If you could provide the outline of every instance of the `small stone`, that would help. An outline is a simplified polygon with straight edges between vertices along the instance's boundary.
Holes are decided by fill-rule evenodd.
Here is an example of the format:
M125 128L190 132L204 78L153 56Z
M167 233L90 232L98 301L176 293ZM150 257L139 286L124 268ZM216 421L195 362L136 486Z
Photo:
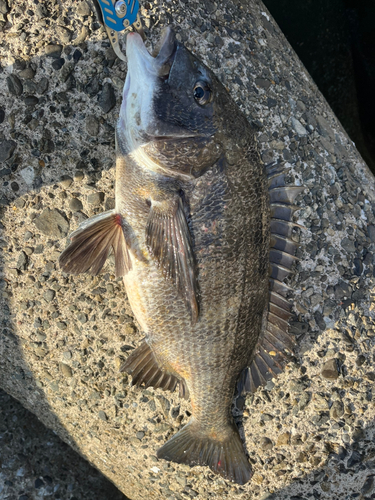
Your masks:
M9 11L9 10L6 0L0 0L0 13L4 15L5 14Z
M335 299L347 299L351 298L352 292L352 288L346 282L342 281L341 280L334 288Z
M142 431L138 431L136 434L137 439L142 440L145 435L146 434Z
M371 476L367 477L361 489L361 493L364 495L371 492L374 482L374 476L369 475Z
M293 128L298 135L303 136L308 135L308 133L304 126L299 122L300 121L293 117L291 119L291 123Z
M82 210L83 206L82 202L77 198L75 198L73 197L69 202L69 208L73 211L77 211Z
M58 58L52 62L52 65L53 69L57 71L61 69L65 63L65 59L63 58Z
M60 76L60 80L63 82L66 82L73 71L74 69L74 65L71 63L67 63L69 64L64 64L61 70Z
M337 361L334 357L323 364L323 366L321 372L322 377L323 377L329 380L335 380L338 378L339 374L339 370Z
M45 48L45 55L49 57L58 58L60 58L63 47L60 45L54 45L50 44L52 45L47 45Z
M32 185L35 178L35 172L33 167L29 166L27 166L27 167L21 170L20 173L26 184L30 186Z
M333 141L335 137L333 131L324 117L320 116L317 116L316 119L318 131L323 137L331 138Z
M42 77L38 83L37 84L37 91L39 94L43 94L48 88L49 82L47 77Z
M263 88L266 90L271 86L271 82L267 79L260 78L256 78L255 81L255 83L258 87Z
M71 351L66 351L63 353L63 357L67 360L68 360L72 359L72 355Z
M369 237L374 244L375 242L375 226L373 225L369 225L367 228Z
M67 324L64 322L59 321L56 323L56 327L60 329L61 330L66 330L67 328Z
M88 320L88 319L87 315L81 312L77 314L77 319L83 324L87 322Z
M279 446L288 445L290 441L290 432L287 432L280 434L277 439L277 446Z
M99 97L99 104L102 109L104 113L108 113L115 105L116 103L116 99L114 90L111 84L107 82L103 85L103 89Z
M48 208L43 211L41 215L34 220L35 226L45 235L54 237L59 238L63 237L67 235L69 230L69 223L66 219L65 216L56 209L50 209Z
M82 53L79 49L75 49L74 53L73 54L73 59L76 64L80 59L82 57Z
M16 96L20 96L23 92L23 86L21 82L18 77L14 74L10 74L6 79L8 87L9 92L14 95Z
M335 401L332 405L330 409L330 417L336 420L340 419L344 413L344 406L342 402L340 401Z
M347 238L342 239L341 242L341 246L349 253L353 253L356 251L356 247L355 246L354 241L353 241L346 237Z
M97 193L93 193L87 196L87 202L92 205L97 206L99 206L104 200L104 196L105 196L103 192L95 192Z
M297 463L301 463L306 462L306 454L303 452L298 452L296 455L296 459Z
M358 427L357 427L352 434L352 438L354 442L360 442L364 440L365 438L365 433L363 429Z
M81 171L76 171L74 174L74 181L80 181L84 179L84 173Z
M55 295L55 291L50 289L43 293L43 295L44 299L48 302L50 302L54 299Z
M92 12L90 7L88 3L84 1L81 1L76 8L76 11L79 16L89 16L91 13Z
M19 76L24 79L33 79L36 73L33 69L29 67L19 72Z
M45 484L42 479L38 478L37 478L34 483L35 489L40 489Z
M21 271L26 269L28 261L28 258L25 252L21 251L18 258L16 268Z
M69 176L67 175L63 175L60 179L60 183L64 188L68 188L73 183L73 179Z
M86 131L92 136L97 136L99 132L99 122L95 116L93 115L87 115L86 118Z
M355 362L356 366L359 367L363 365L365 363L366 359L364 355L360 354L357 358Z
M98 413L98 416L101 420L106 421L108 420L106 413L104 411L100 410Z
M10 140L5 140L0 143L0 162L4 162L10 158L12 156L17 145L16 141Z
M353 451L347 462L347 468L350 468L356 465L362 461L362 456L359 452L355 451Z
M72 34L72 33L69 29L59 26L56 31L57 40L63 44L64 45L65 45L69 44Z
M60 362L59 366L60 370L64 377L69 378L70 378L74 375L73 374L72 368L68 365L64 363Z
M271 440L272 439L270 439L266 437L262 437L260 440L259 445L262 450L270 450L273 448L273 444Z
M115 198L109 197L107 197L105 201L105 209L106 211L111 210L115 208Z

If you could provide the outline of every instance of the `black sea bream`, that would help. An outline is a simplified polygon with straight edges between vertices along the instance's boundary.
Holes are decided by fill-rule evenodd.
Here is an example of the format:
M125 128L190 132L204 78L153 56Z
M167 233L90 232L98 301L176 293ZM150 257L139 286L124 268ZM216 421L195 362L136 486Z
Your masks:
M192 465L207 465L226 478L242 484L250 479L251 469L230 410L236 384L243 390L255 389L271 376L280 372L283 348L292 346L287 331L290 304L284 297L286 288L280 280L286 276L292 263L295 245L291 238L293 224L289 222L293 209L289 204L301 188L285 188L284 176L279 166L271 167L269 181L258 154L252 128L229 94L211 71L176 40L172 29L166 29L154 56L150 55L138 34L130 33L127 37L128 70L117 129L116 208L86 221L71 235L72 242L59 259L62 269L73 274L87 271L96 274L100 271L110 251L114 251L117 276L122 276L132 309L145 335L145 340L126 360L123 370L133 375L133 383L173 390L179 385L180 395L190 399L193 413L190 422L158 451L158 457Z

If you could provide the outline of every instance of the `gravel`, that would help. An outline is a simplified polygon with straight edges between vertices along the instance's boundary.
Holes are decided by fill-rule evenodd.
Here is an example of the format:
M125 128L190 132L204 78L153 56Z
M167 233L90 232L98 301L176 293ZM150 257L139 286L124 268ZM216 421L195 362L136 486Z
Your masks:
M375 182L349 139L262 4L254 2L215 3L209 0L144 4L142 11L151 45L164 25L173 20L177 27L177 37L215 71L255 128L263 161L286 161L288 183L306 186L297 201L296 221L307 229L295 232L300 244L294 274L288 281L293 312L291 331L298 347L283 373L253 395L235 399L232 410L245 442L254 473L252 481L243 487L225 481L205 467L190 467L157 460L156 449L189 420L191 405L176 394L130 387L128 377L119 372L121 364L142 339L120 280L116 280L111 258L99 276L68 276L60 272L57 261L71 231L82 221L114 206L115 130L127 64L114 58L104 29L96 21L87 2L78 4L84 14L78 17L76 1L27 2L0 2L0 27L3 31L2 68L0 75L0 157L1 273L0 386L19 400L69 445L83 454L133 500L174 498L303 499L374 498L375 451L374 356L375 335L374 284L375 242ZM32 490L16 485L15 490L4 490L7 498L37 495L46 485L45 474L59 482L57 474L28 471L24 477ZM76 498L96 490L82 476L82 491ZM60 498L74 498L74 491L65 494L63 489ZM1 463L8 461L0 447Z

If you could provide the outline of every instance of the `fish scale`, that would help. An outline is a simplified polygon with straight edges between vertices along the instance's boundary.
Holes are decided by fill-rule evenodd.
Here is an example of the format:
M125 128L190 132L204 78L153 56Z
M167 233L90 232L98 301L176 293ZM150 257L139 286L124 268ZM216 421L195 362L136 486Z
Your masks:
M176 41L172 29L163 34L158 55L150 56L138 34L129 34L127 40L128 71L116 135L116 208L86 221L71 235L71 242L60 258L60 265L65 272L100 272L111 247L114 253L117 276L122 276L131 307L146 337L129 356L121 369L131 375L133 384L169 390L179 387L180 396L192 400L192 419L157 452L159 458L192 465L207 465L227 479L243 484L251 478L251 469L230 410L236 383L239 393L252 391L280 372L294 343L287 332L291 306L287 298L289 289L283 282L293 264L296 245L292 239L295 224L290 221L295 209L293 203L302 188L286 186L284 166L272 164L265 169L259 158L253 130L230 96L211 71Z

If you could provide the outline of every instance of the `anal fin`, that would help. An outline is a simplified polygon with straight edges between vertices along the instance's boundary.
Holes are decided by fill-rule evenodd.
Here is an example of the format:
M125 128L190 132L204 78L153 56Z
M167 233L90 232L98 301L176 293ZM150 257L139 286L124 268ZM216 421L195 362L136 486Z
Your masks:
M71 242L67 248L63 251L59 259L60 266L63 271L72 274L78 274L88 272L94 275L98 275L111 251L114 251L115 262L116 277L123 277L131 267L131 263L126 240L124 222L121 216L113 211L108 211L85 220L70 236Z
M142 383L146 388L151 386L155 388L159 388L173 392L178 384L180 396L188 400L189 392L185 380L177 376L166 369L160 367L155 355L150 346L144 341L143 341L141 345L132 352L120 369L121 372L126 372L132 376L132 385L140 386Z

